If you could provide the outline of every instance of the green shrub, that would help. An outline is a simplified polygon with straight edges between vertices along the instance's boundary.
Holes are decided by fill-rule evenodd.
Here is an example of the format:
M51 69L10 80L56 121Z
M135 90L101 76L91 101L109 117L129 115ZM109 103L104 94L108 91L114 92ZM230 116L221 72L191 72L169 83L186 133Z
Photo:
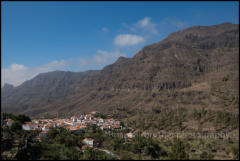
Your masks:
M189 157L185 150L185 145L180 139L174 138L173 144L171 148L171 153L170 151L169 158L172 160L188 160L189 158Z
M200 159L209 160L213 160L213 157L215 157L211 154L206 153L208 152L202 152L200 155Z

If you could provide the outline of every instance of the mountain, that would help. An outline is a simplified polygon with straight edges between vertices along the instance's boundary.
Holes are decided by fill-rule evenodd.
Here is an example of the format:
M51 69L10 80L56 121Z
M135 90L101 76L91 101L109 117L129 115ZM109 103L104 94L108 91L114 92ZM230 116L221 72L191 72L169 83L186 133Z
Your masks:
M11 92L12 89L14 89L14 86L10 84L6 83L5 83L2 90L7 92Z
M224 23L219 25L207 26L194 26L171 34L165 39L159 42L145 47L137 53L134 57L130 58L121 57L114 63L105 67L101 70L97 70L82 72L68 72L58 71L39 74L35 78L31 79L16 87L4 86L2 89L2 111L17 113L24 113L36 117L42 116L46 114L55 114L66 115L77 114L94 110L112 114L120 118L129 118L138 114L136 112L142 110L148 112L165 108L184 107L190 111L196 108L204 107L214 110L226 109L234 113L238 111L237 105L228 103L228 99L236 99L239 95L238 87L239 77L239 24Z

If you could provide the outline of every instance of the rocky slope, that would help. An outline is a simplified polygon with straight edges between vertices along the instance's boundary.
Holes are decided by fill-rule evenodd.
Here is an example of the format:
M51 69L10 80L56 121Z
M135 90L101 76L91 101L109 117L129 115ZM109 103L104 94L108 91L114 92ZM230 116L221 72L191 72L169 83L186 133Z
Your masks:
M152 111L153 109L172 108L179 106L183 106L189 110L202 107L215 110L224 109L234 112L238 111L238 105L227 101L233 99L238 99L239 93L238 89L239 73L239 25L228 23L218 25L210 26L196 26L170 34L167 38L159 42L145 47L132 58L127 58L121 57L113 64L107 66L101 70L81 72L68 72L58 71L40 74L31 80L25 82L17 87L12 87L6 86L2 88L2 111L18 113L24 113L33 116L40 116L47 113L65 115L87 112L93 109L110 113L122 118L130 117L136 114L135 111L141 109L146 111Z

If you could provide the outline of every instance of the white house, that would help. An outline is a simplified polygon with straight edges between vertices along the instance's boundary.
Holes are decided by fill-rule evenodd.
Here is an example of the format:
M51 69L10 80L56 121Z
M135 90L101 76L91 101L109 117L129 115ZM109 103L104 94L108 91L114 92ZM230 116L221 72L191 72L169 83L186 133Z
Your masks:
M90 138L85 138L83 141L83 143L90 147L93 147L93 144L94 140Z
M100 123L104 123L104 120L101 118L99 118L98 121Z
M132 139L134 137L133 133L130 132L126 134L126 137Z
M84 119L87 120L92 120L93 116L94 115L88 114L86 115L85 115Z
M78 118L81 120L85 119L84 118L84 115L82 115Z
M34 120L31 122L36 123L37 123L38 125L39 121L40 120Z
M50 127L51 126L45 125L44 125L42 129L42 131L49 131Z
M103 125L99 128L102 130L110 129L112 127L109 125Z
M7 119L7 123L6 121L7 126L11 127L14 121L11 119Z
M78 117L74 116L72 117L71 118L71 119L73 122L77 122L77 118Z
M30 122L26 122L26 123L22 125L22 129L25 130L36 130L34 129L38 128L38 124Z

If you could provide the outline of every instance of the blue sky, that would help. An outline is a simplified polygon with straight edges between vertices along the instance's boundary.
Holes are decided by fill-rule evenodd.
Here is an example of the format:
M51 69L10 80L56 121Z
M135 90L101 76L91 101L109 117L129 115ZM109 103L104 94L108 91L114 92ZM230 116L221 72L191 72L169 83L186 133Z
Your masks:
M100 69L106 65L113 63L119 56L131 57L136 54L139 50L145 46L159 41L167 37L169 33L195 25L212 25L227 22L238 24L239 2L2 2L1 15L2 26L1 27L1 38L2 46L1 50L2 70L2 85L7 82L16 86L42 72L46 72L55 70L76 71L83 71L91 69Z

